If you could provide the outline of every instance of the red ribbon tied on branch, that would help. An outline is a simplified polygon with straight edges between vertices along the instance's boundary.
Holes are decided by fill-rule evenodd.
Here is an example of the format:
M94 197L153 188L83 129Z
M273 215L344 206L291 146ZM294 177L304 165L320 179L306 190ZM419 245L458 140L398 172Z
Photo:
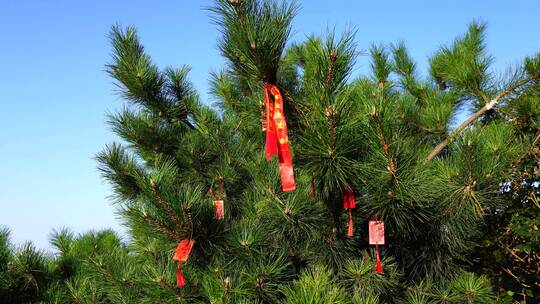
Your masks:
M267 160L271 160L274 155L277 155L279 159L282 188L283 192L290 192L295 190L295 184L291 152L288 139L288 134L285 116L283 109L283 99L280 91L277 86L270 84L264 84L265 108L266 117L265 122L266 140L266 156Z
M184 287L187 284L181 270L181 264L187 262L189 256L194 244L194 240L189 240L185 239L180 241L176 248L175 252L172 259L178 263L177 270L177 286L180 288Z
M355 199L353 191L349 188L346 188L342 193L343 205L344 209L349 211L349 221L347 234L348 238L353 236L353 224L352 211L355 207Z

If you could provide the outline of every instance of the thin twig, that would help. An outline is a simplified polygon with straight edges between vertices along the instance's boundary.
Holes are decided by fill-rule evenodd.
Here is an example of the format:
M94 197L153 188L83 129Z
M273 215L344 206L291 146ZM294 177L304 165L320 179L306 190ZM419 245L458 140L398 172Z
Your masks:
M164 288L169 290L173 292L177 297L178 298L182 298L183 296L179 291L178 289L172 286L165 281L163 277L160 277L156 279L156 281L157 283Z
M512 168L515 169L525 158L537 144L540 138L540 132L539 130L536 134L535 138L531 144L520 157L517 158L512 165Z
M143 218L151 225L155 227L156 229L166 235L175 240L179 240L183 238L181 238L176 234L172 231L155 220L149 217L148 216L147 214L143 214Z

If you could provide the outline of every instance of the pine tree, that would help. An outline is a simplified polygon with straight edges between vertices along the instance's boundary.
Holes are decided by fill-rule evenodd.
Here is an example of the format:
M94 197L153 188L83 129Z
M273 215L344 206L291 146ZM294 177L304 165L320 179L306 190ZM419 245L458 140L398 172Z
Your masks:
M26 242L19 247L15 247L10 241L9 237L10 233L8 229L0 227L0 303L37 303L42 300L46 299L49 288L55 282L53 266L51 257L44 252L35 248L31 242Z
M536 118L540 76L540 55L529 57L507 77L496 77L489 67L492 61L485 44L485 24L472 23L465 34L440 49L430 59L429 77L422 77L403 43L388 46L374 45L371 49L371 75L351 80L351 73L358 56L353 32L309 37L306 41L290 43L291 23L298 9L295 3L261 0L218 0L210 10L221 33L219 48L228 63L221 72L211 75L212 93L219 101L215 108L202 102L188 79L189 67L160 69L150 60L133 27L114 26L110 35L114 55L107 69L129 105L109 118L110 125L123 142L110 144L97 157L100 170L113 187L115 203L130 232L129 248L119 248L87 264L88 279L103 295L92 303L191 303L494 303L494 294L486 277L474 274L485 217L508 205L503 188L511 179L511 165L533 143L531 132L524 132L514 123L528 115ZM283 192L278 160L265 160L265 132L261 131L261 116L264 112L265 89L270 87L281 92L292 154L296 191ZM386 244L379 247L384 273L375 272L375 249L368 241L368 221L384 220ZM176 286L177 263L171 258L181 240L195 240L193 250L180 268L187 283L182 289ZM471 109L471 116L453 129L452 122L463 107ZM343 210L343 196L352 192L355 198L355 209ZM224 201L224 219L216 218L214 200ZM349 211L354 224L352 237L348 236ZM510 110L517 102L531 112ZM536 120L526 125L537 130Z

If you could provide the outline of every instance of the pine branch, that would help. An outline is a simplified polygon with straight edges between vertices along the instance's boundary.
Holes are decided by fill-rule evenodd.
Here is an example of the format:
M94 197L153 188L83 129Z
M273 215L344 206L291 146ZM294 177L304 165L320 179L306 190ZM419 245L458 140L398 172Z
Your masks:
M516 159L512 165L512 169L515 171L518 165L521 164L521 163L537 145L539 140L540 140L540 131L538 132L537 132L533 141L529 147L525 150L523 154L522 154Z
M448 144L466 128L473 123L484 114L491 109L504 97L532 81L535 78L525 78L508 87L497 95L490 101L485 104L482 108L466 120L460 125L444 140L435 147L430 153L426 159L426 162L430 162L434 158L440 153L441 153Z
M157 198L160 205L165 211L165 213L171 222L180 230L181 230L181 225L171 207L168 203L166 203L161 194L155 182L156 181L151 180L150 182L152 189L154 193Z
M396 175L395 174L397 169L397 165L394 159L390 153L390 145L387 141L384 132L383 128L377 114L375 106L373 106L370 114L372 118L375 123L377 129L377 133L381 144L383 148L383 152L384 156L388 159L388 164L387 169L392 176L392 179L395 179Z
M149 217L147 213L143 213L143 217L149 224L153 226L159 231L168 236L172 239L174 240L178 240L178 241L182 239L182 237L176 234L168 228L160 224L160 223L153 219Z
M179 291L178 289L167 283L163 277L160 277L155 279L155 281L162 287L174 293L179 300L183 298L183 296Z

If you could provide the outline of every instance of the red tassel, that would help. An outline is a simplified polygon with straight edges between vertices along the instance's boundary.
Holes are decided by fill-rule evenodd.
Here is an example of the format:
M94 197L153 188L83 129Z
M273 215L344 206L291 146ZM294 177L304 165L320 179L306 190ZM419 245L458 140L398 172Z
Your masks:
M314 177L312 174L311 185L312 195L315 195L315 186Z
M285 116L283 109L283 99L280 91L277 86L269 84L265 84L264 87L266 118L266 156L267 160L271 160L274 155L277 155L279 159L282 188L283 192L290 192L295 190L295 184L292 159L288 138L288 134Z
M383 273L383 269L381 263L379 255L378 244L376 246L376 272L379 273Z
M347 236L349 237L353 237L353 221L352 212L350 208L349 210L349 222Z
M185 287L187 283L182 273L181 268L181 263L178 263L177 272L177 285L180 289L181 288Z

